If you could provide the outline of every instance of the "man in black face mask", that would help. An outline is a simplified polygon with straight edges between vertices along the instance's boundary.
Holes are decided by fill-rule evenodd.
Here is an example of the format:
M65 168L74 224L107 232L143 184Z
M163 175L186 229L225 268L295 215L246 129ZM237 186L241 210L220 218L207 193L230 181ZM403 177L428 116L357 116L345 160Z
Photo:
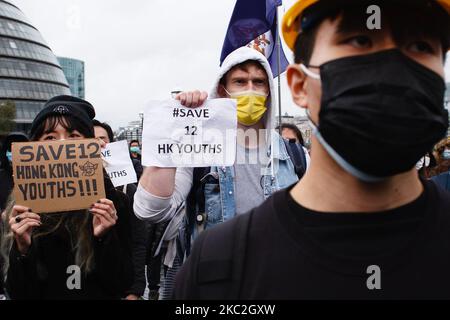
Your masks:
M450 41L450 0L391 0L387 1L335 0L298 0L283 18L283 37L295 54L295 63L288 68L287 77L294 103L307 110L314 132L309 170L298 184L273 196L262 205L248 213L205 233L196 240L193 253L178 276L176 298L239 299L407 299L450 298L450 196L429 181L421 181L415 169L415 163L447 133L448 115L444 107L444 64ZM217 273L202 274L205 265ZM374 18L379 20L378 27L372 28Z

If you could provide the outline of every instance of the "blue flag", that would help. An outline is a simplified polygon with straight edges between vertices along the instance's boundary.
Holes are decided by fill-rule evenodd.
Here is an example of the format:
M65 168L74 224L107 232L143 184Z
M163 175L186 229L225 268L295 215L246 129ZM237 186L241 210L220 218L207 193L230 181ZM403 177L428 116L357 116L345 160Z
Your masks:
M280 51L280 70L278 70L278 62L277 37L279 37L277 25L277 7L282 4L282 0L237 0L227 31L222 50L220 61L221 66L227 56L233 51L241 47L246 46L253 48L265 55L269 62L274 76L275 77L285 71L289 63L281 46Z

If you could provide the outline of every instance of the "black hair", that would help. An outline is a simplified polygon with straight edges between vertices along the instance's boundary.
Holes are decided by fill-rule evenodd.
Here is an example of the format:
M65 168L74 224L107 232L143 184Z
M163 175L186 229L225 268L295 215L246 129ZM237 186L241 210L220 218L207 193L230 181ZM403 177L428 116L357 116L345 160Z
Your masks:
M96 126L101 127L107 132L108 138L110 142L114 142L114 136L112 128L107 123L103 122L103 123L95 119L91 122L93 122L93 126L96 127Z
M138 143L140 146L140 142L137 140L131 140L129 145L131 146L132 143Z
M333 21L336 19L341 12L341 9L335 7L325 10L323 2L318 2L317 4L307 9L303 15L304 16L310 15L314 12L320 12L321 19L317 18L313 25L305 29L298 35L294 45L294 57L295 63L303 63L308 65L312 56L315 45L318 30L321 23L325 18L330 19Z
M0 169L4 169L10 171L12 170L11 166L7 157L6 158L6 153L7 151L11 151L11 147L12 143L17 142L25 142L29 141L28 137L24 134L20 132L15 132L7 135L4 139L1 145L0 152Z
M303 146L304 146L304 140L301 132L299 128L295 125L294 124L282 123L280 127L279 125L276 129L278 130L281 126L281 131L284 129L289 129L293 131L297 137L298 142Z
M95 138L95 135L92 123L88 126L77 118L70 115L51 115L39 123L33 133L30 137L30 141L38 141L44 134L52 132L57 126L59 124L70 133L76 130L82 134L86 138Z
M324 19L330 19L334 21L341 15L343 15L338 27L339 31L357 30L366 27L367 20L368 16L366 12L368 4L378 4L382 9L382 17L383 23L387 23L391 28L394 40L397 44L402 45L409 37L418 35L440 40L442 47L444 59L450 46L450 19L448 13L438 4L434 1L416 0L409 0L406 6L404 1L400 6L398 1L392 0L388 1L376 0L369 2L363 0L361 3L350 5L347 0L336 0L332 5L327 1L321 1L307 9L299 19L311 17L315 21L302 31L297 38L294 47L294 53L295 63L300 63L309 64L315 45L318 30L321 23Z

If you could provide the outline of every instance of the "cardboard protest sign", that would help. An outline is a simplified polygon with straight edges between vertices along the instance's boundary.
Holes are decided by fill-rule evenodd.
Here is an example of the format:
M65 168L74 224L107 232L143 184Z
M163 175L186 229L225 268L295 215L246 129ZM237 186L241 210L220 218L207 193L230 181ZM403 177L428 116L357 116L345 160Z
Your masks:
M105 197L102 162L99 142L95 139L87 139L83 140L72 140L41 142L13 143L12 147L13 161L14 195L17 204L29 207L36 213L47 213L71 211L88 208L98 200Z
M109 176L114 186L116 187L137 182L137 178L132 161L129 154L127 140L122 140L124 141L120 141L107 144L105 148L101 152L102 157L105 169Z
M142 162L144 166L171 167L196 167L219 166L229 166L234 165L236 150L237 115L235 99L213 99L206 101L203 106L196 108L183 107L177 100L153 101L149 103L144 116L144 124L142 148Z

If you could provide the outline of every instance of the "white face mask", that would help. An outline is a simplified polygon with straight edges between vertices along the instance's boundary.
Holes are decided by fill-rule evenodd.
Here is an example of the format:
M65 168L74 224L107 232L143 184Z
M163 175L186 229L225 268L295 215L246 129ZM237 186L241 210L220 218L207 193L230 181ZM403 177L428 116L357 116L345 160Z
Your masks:
M445 149L442 154L442 158L445 160L450 160L450 149Z

